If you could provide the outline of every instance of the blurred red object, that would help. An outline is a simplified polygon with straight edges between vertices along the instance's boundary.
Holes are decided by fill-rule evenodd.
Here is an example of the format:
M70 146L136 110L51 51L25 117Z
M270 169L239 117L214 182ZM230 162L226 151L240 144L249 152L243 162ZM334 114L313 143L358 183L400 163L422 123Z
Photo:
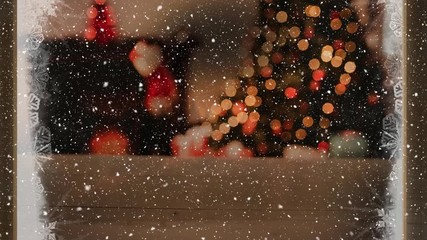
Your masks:
M129 146L129 141L125 134L117 130L108 130L99 132L94 135L90 141L90 151L92 154L119 155L127 154Z
M96 0L94 5L91 6L87 11L88 22L88 26L85 31L85 38L90 41L95 41L102 44L106 44L107 43L116 37L115 24L115 20L113 16L113 11L111 7L107 5L105 0Z

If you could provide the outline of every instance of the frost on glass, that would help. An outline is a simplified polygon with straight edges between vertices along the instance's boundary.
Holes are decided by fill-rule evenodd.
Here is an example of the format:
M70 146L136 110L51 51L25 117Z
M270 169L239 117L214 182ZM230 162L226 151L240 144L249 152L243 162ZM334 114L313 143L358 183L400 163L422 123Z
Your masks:
M323 172L320 166L330 159L349 158L354 161L365 158L379 158L392 165L385 187L367 180L361 181L373 197L366 202L367 208L354 208L350 199L341 209L354 211L353 220L365 217L367 229L356 229L335 237L343 239L400 239L402 232L402 133L404 101L404 88L402 63L403 3L397 0L353 1L350 5L337 0L337 5L356 9L350 19L363 18L363 14L371 14L373 22L364 26L366 35L358 36L357 43L367 44L359 49L363 53L377 53L374 70L365 70L366 76L381 75L381 86L369 90L368 105L383 104L378 110L370 112L362 105L335 102L335 95L343 95L348 90L346 77L319 97L309 95L322 87L318 84L328 78L314 60L304 67L297 62L307 58L310 45L323 50L316 61L330 62L334 68L343 67L343 74L350 74L360 68L357 57L344 64L343 49L352 49L341 42L319 43L307 25L304 30L289 26L274 30L277 23L284 24L288 19L319 18L322 2L302 3L298 1L269 0L246 3L236 1L229 7L226 2L216 4L203 2L200 8L179 0L152 4L135 1L135 7L125 4L128 9L117 9L116 33L93 21L94 30L85 18L107 11L103 1L86 1L85 12L70 11L80 3L57 0L43 1L22 1L18 3L19 109L20 125L18 145L18 175L21 181L18 187L18 236L34 239L93 239L94 233L70 233L71 229L103 218L103 214L90 217L91 206L67 206L82 219L64 220L63 206L86 194L98 204L109 197L108 193L96 192L97 186L131 182L137 186L156 183L157 188L146 191L155 194L144 199L134 199L135 212L123 212L119 219L123 221L146 218L154 222L147 232L168 234L168 227L156 224L156 216L148 217L150 209L138 209L139 202L155 202L159 198L163 200L165 188L187 186L198 194L197 183L188 183L192 178L205 181L202 185L218 179L220 187L227 186L217 178L229 179L228 170L240 176L239 167L252 173L270 171L266 178L276 173L280 183L300 185L294 173L307 174L302 169L286 173L277 163L286 159L290 168L306 158L320 163L308 163L310 174L340 172L337 168ZM81 97L76 100L87 112L72 108L60 87L49 82L53 73L52 54L58 59L75 54L96 38L101 45L117 34L130 43L129 53L123 55L136 78L140 75L146 80L129 84L129 96L117 94L126 103L117 105L116 89L102 97L112 97L104 109L97 106L96 88L107 89L115 84L108 74L102 75L105 79L87 91L64 91ZM224 207L238 203L248 207L256 199L259 205L276 194L269 189L257 189L267 196L248 197L224 190L224 194L233 195L229 204L208 197L193 199L191 194L183 197L185 202L197 206ZM357 108L347 116L357 116L358 111L382 117L374 119L373 137L366 141L362 126L349 124L353 119L334 119L332 114L338 107ZM68 167L60 186L74 176L83 177L83 185L60 190L65 193L54 206L45 204L56 185L47 178L61 168L61 163ZM147 118L152 124L146 129L125 132L106 123L91 119L95 116L134 116L127 121L141 125ZM321 19L339 30L344 21L350 34L354 25L336 10ZM71 36L60 35L45 37L53 32L63 32L60 25L70 19L84 19L86 26L71 26ZM124 30L125 20L144 19L146 29L143 37L138 35L140 30ZM174 160L181 161L181 173L171 179L160 174L171 167L172 157L164 155L175 155ZM279 80L297 82L312 74L313 79L303 92L298 84L283 85ZM274 206L268 206L266 212L284 211L287 219L292 219L294 213L280 203ZM247 168L242 161L260 161L262 157L277 157L265 161L280 169L256 164ZM146 166L151 172L133 173L141 159L157 162ZM93 130L79 148L73 148L74 139L87 133L82 128ZM259 184L255 174L239 180L234 185ZM140 236L136 231L119 228L122 239ZM279 49L287 43L295 45L299 52L293 49L275 55L271 52ZM184 45L194 51L184 59L176 48ZM65 44L64 54L54 53L50 44L55 41L58 45ZM112 59L108 60L82 74L101 71L102 65L109 65ZM134 194L129 187L122 192L124 203ZM341 35L330 32L325 41L340 40ZM221 11L236 12L236 24ZM301 225L318 223L316 215L311 223L306 213ZM81 161L85 156L101 166L91 166ZM274 70L282 60L290 66L281 68L280 74ZM80 74L80 70L70 70L68 81ZM337 189L344 188L340 184L347 176L336 177ZM312 236L322 240L322 231L312 230ZM119 74L122 69L108 69L109 75ZM175 115L171 112L184 106L188 109ZM189 65L183 71L176 58ZM49 116L63 110L71 115ZM72 130L80 121L82 126L77 133ZM92 176L77 175L87 171L96 174ZM136 98L143 102L136 107L132 105ZM317 123L319 131L307 130ZM167 216L171 209L159 207ZM330 199L342 199L339 192ZM230 220L225 213L223 227ZM343 50L336 56L330 55L338 49ZM93 125L109 125L100 130ZM131 144L138 141L145 142L136 147ZM214 22L211 28L205 27L206 22ZM107 154L126 154L118 158ZM324 232L331 232L334 227L328 226ZM300 10L284 12L287 7ZM296 101L300 95L311 97ZM341 169L349 166L336 162ZM245 223L246 212L239 218ZM318 187L308 184L308 191ZM233 36L233 31L240 32L241 36ZM293 236L278 233L281 238ZM59 66L59 71L72 69ZM143 14L139 5L147 7ZM171 130L168 125L182 127ZM109 234L101 235L103 239L109 239ZM281 90L277 97L271 92ZM238 225L232 231L239 234ZM203 178L207 171L212 177ZM73 118L73 122L67 122L67 117ZM195 234L202 239L210 237ZM116 164L121 158L123 166ZM332 201L327 207L337 204ZM275 7L283 11L274 12Z

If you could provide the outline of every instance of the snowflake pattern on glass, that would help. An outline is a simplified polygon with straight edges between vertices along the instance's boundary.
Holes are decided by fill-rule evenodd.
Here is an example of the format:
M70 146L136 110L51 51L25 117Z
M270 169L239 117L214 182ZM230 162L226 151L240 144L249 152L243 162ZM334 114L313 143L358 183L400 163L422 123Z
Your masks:
M37 25L33 26L28 38L26 41L26 46L28 50L37 50L44 39L44 37L42 33L42 28L40 25Z

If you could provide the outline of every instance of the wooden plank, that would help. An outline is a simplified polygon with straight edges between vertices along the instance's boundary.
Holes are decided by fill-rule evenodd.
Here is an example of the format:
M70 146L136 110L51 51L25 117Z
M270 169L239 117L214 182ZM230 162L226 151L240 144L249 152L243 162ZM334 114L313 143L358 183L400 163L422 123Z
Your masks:
M341 239L371 239L372 234L375 223L371 213L367 212L341 211L328 211L268 210L225 210L145 209L123 208L100 208L94 209L60 208L51 216L51 221L57 221L55 233L59 238L68 239L193 239Z
M1 30L0 39L0 185L1 189L0 194L0 239L12 239L13 235L13 220L14 200L13 196L14 168L14 136L13 138L15 123L14 115L15 95L14 82L16 74L14 56L16 51L15 32L16 27L15 20L15 7L16 1L3 1L0 5L0 14L1 18L0 25Z
M240 160L222 159L193 159L187 160L163 157L130 157L74 156L54 156L53 160L46 162L43 167L45 172L40 175L47 194L46 198L48 206L57 206L59 202L62 206L77 207L111 207L195 209L274 209L297 210L327 210L360 209L380 207L382 199L375 199L382 195L390 169L390 162L379 160L333 159L318 162L306 161L287 161L283 159L244 159Z

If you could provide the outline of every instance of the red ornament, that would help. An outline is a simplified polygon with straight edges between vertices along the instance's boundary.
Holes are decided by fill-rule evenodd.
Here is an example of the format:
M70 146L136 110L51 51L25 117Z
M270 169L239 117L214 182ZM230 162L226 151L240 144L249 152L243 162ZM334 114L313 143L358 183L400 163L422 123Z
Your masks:
M329 151L329 143L328 143L324 141L320 142L319 142L318 146L318 150L325 153Z
M127 153L129 146L129 141L125 134L117 130L108 130L103 132L99 132L94 135L90 141L90 152L93 154L118 155L122 155Z
M155 115L163 114L172 110L173 104L177 95L177 88L175 83L175 79L169 69L161 65L158 69L147 78L147 88L146 97L144 101L144 107L148 110Z
M85 31L85 38L91 41L95 41L102 44L106 44L107 43L116 37L116 33L114 28L115 26L115 21L113 17L113 11L111 7L106 4L106 0L96 0L94 5L91 6L87 11L88 22L88 26Z

